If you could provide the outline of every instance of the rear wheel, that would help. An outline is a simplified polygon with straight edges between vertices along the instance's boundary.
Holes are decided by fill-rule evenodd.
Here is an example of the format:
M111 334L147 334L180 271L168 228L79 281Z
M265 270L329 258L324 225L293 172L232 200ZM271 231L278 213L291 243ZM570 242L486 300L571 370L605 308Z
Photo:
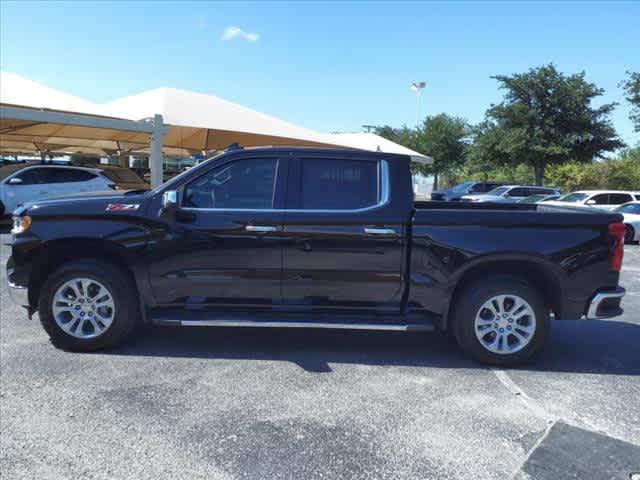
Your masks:
M114 346L123 341L130 335L136 323L139 312L137 306L135 285L128 274L112 264L96 260L82 260L68 263L59 268L47 279L41 290L39 301L39 309L41 322L54 345L59 348L77 351L91 351Z
M453 313L453 326L455 337L463 351L479 362L501 366L512 366L525 362L542 347L548 335L549 325L549 313L539 292L533 287L521 278L509 276L494 276L480 282L471 283L458 295Z

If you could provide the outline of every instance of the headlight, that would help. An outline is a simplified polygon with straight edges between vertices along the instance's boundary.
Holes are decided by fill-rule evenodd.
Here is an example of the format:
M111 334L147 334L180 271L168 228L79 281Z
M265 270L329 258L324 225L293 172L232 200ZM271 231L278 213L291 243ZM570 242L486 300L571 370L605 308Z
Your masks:
M22 233L30 228L32 221L31 217L24 215L26 216L13 216L13 226L11 232L13 234L18 234Z

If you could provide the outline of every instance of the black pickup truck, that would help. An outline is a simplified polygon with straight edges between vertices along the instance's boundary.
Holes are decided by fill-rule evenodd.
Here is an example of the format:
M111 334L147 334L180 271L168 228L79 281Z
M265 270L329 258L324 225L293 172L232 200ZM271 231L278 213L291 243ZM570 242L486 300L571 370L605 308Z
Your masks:
M151 191L69 197L27 204L15 211L11 255L7 265L9 286L30 317L36 310L54 345L68 350L87 351L113 346L126 339L139 322L176 326L293 327L405 331L451 330L463 350L478 361L507 366L525 361L543 345L552 319L604 318L619 315L624 289L618 285L623 252L624 228L619 214L574 211L536 205L506 205L415 202L411 187L410 157L350 150L294 148L238 149L218 155Z

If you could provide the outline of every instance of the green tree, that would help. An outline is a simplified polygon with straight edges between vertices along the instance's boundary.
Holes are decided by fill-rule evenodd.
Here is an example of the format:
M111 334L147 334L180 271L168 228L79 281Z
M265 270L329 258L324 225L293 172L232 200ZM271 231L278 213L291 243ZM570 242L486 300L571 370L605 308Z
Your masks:
M510 76L500 75L494 77L505 92L503 101L488 110L480 132L475 137L475 156L487 163L498 165L515 165L523 163L533 167L536 184L541 185L548 165L559 164L569 161L590 162L608 152L624 146L623 142L618 138L609 117L616 104L611 102L594 108L592 101L603 94L603 90L585 80L584 72L567 76L557 71L553 63Z
M437 189L439 176L448 172L463 164L467 157L469 150L469 127L465 119L441 113L437 115L426 117L416 137L417 146L416 150L427 155L433 159L433 164L428 168L434 177L433 189Z
M583 189L612 189L637 190L640 183L640 147L636 148L623 150L618 157L596 162L587 163L569 162L562 164L551 165L546 171L546 180L549 184L560 187L566 192Z
M414 165L413 169L427 175L431 173L434 177L434 189L437 188L439 176L463 164L469 150L469 128L467 122L463 119L442 113L434 116L427 116L418 130L405 127L397 129L387 126L380 127L375 130L377 134L433 158L433 165Z
M627 72L627 78L621 83L626 95L625 99L631 104L632 108L629 116L634 124L634 129L636 132L640 132L640 72Z

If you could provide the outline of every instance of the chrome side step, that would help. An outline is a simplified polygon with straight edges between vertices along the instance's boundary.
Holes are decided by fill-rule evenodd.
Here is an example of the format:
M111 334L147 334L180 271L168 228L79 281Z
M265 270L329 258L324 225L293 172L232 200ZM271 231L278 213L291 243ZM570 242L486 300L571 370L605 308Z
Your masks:
M310 322L271 321L231 320L215 319L217 320L175 320L170 323L174 324L178 323L181 326L227 327L274 328L303 328L326 329L365 330L392 331L432 331L436 328L430 324L394 324L372 323L367 324L363 323Z
M411 331L435 331L438 324L437 319L418 315L403 316L397 315L361 315L312 313L268 312L221 312L170 309L153 311L150 316L151 322L157 325L193 327L233 327L256 328L301 328L324 329L357 330L406 332Z

